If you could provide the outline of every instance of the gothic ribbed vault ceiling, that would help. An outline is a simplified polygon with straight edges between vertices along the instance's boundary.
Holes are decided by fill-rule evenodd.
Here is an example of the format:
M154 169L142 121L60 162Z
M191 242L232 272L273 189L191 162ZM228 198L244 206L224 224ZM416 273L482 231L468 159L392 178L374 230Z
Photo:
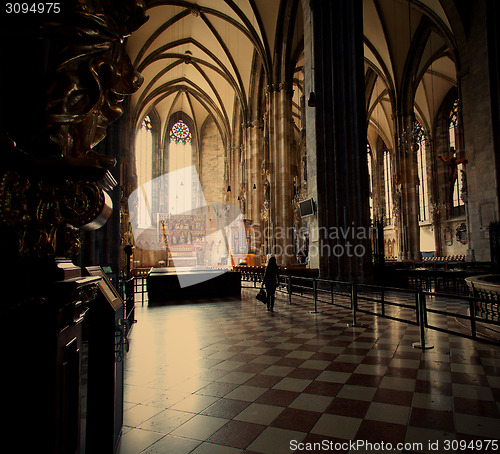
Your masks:
M267 83L279 83L273 79L273 66L282 41L281 30L287 20L285 0L198 0L194 2L179 0L153 0L147 2L150 20L128 39L127 48L133 62L144 77L144 84L130 99L135 127L153 107L159 115L164 135L167 122L171 114L181 110L192 118L198 131L209 115L215 120L223 137L230 138L236 102L243 107L243 120L250 102L252 75L255 59L260 61L268 78ZM452 50L453 38L447 18L438 0L363 0L365 71L372 84L367 88L368 136L370 141L380 134L389 147L393 146L393 132L392 111L397 108L408 80L417 87L415 97L415 110L419 121L428 129L443 98L456 83L456 71ZM292 49L299 48L303 38L304 20L299 0ZM304 89L299 82L294 93L294 116L296 121L300 112L298 91ZM418 63L412 72L408 70L408 56ZM299 70L294 76L297 82L303 80ZM298 68L305 63L302 56L297 64Z
M395 135L393 117L394 112L402 108L401 103L408 85L415 87L414 110L416 118L426 131L430 130L441 103L452 87L456 86L456 73L453 37L446 15L438 0L363 0L365 47L365 70L367 85L368 141L373 147L379 134L389 148L393 148Z

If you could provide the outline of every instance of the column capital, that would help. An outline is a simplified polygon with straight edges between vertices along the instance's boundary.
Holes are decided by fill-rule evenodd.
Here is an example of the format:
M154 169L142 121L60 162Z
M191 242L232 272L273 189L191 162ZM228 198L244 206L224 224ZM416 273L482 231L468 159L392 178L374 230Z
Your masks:
M254 120L253 121L243 122L242 125L243 128L254 128L263 129L264 127L264 121Z
M266 92L268 93L279 92L284 90L288 93L293 93L293 89L292 91L291 86L288 82L278 82L280 83L275 83L267 85L266 88Z

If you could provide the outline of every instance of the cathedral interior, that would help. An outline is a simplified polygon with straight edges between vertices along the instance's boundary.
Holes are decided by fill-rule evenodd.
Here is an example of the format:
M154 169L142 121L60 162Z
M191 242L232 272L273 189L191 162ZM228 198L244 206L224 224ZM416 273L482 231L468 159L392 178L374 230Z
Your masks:
M315 451L361 452L348 443L364 443L362 452L379 452L380 444L392 442L395 452L497 452L500 429L500 285L500 3L492 0L126 0L69 0L59 3L7 3L1 12L0 191L1 273L4 287L2 345L6 365L1 384L16 398L8 407L6 435L25 452L83 453L282 453ZM275 257L280 270L275 313L269 313L255 297L270 257Z

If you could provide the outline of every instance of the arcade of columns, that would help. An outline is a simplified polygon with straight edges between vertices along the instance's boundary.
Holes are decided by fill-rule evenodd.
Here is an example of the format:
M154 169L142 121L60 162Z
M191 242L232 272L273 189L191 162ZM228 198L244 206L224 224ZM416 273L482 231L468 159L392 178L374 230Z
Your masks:
M224 181L232 190L224 194L225 201L240 205L244 217L251 220L258 233L251 250L264 254L276 254L280 263L285 266L296 264L296 235L301 227L307 226L309 245L309 267L318 269L324 278L366 280L371 275L369 195L366 148L366 94L363 47L363 1L340 0L327 1L302 2L304 19L302 115L300 121L300 138L294 129L292 103L294 86L292 70L298 56L289 56L284 39L282 55L271 71L254 62L248 111L244 121L239 106L235 106L236 118L231 143L227 145ZM462 105L459 119L465 133L458 137L457 151L470 161L467 169L468 259L489 260L488 224L498 218L498 186L492 163L496 166L494 120L487 110L494 104L484 74L493 63L486 45L489 39L481 17L487 17L486 7L478 6L478 19L470 25L470 41L454 26L456 50L450 48L457 71L457 89ZM416 87L409 82L391 95L394 148L391 152L393 187L394 228L397 240L397 257L400 261L421 259L420 240L417 158L414 136L415 114L414 100ZM305 221L297 217L297 189L301 199L312 198L316 205L316 214ZM374 220L385 214L379 202L383 197L383 176L374 172ZM329 236L332 228L345 232L349 229L364 229L365 235ZM431 125L429 146L436 148L441 140L436 132L437 126ZM317 101L314 107L305 106L310 92L315 92ZM347 242L365 254L338 253L347 250ZM437 250L439 241L439 214L434 221ZM434 200L446 198L441 187L433 193ZM408 72L416 73L417 58ZM444 170L440 169L434 177L443 179ZM492 69L498 72L498 61Z
M302 128L307 124L305 141L298 141L294 135L292 112L292 82L268 84L263 90L263 81L259 80L253 85L262 90L250 98L266 100L263 106L253 103L253 120L245 124L240 144L234 144L228 184L241 189L228 195L227 200L237 204L237 197L245 200L243 214L253 221L262 242L270 243L256 245L260 251L276 255L280 264L286 266L296 263L294 236L299 234L301 225L295 213L294 195L299 186L308 189L301 192L301 196L312 197L316 203L317 217L311 219L307 229L310 241L309 256L310 266L318 268L324 277L364 279L368 275L371 261L369 239L370 223L368 205L368 177L366 155L366 130L364 114L364 86L361 2L318 2L314 11L315 41L311 43L311 21L306 17L304 48L317 48L315 61L306 60L304 65L305 79L304 93L315 91L319 94L317 106L303 109ZM329 238L331 226L347 234L347 238ZM301 158L306 141L310 150L316 144L317 153L308 153L305 163ZM242 169L234 151L243 153ZM364 229L364 234L353 235L354 229ZM319 69L311 73L311 62ZM335 43L335 47L327 47L324 43ZM359 245L356 250L364 253L353 254L354 248ZM343 26L335 27L332 21ZM340 58L347 54L352 58Z
M362 245L367 253L361 256L335 253L335 246L346 246L344 238L328 238L329 229L363 228L370 232L368 181L366 151L365 85L363 62L362 2L355 1L311 2L311 9L304 7L304 95L314 91L317 99L316 107L304 107L301 127L306 125L305 138L307 145L307 190L300 195L314 198L318 214L308 221L310 241L309 257L311 268L319 268L321 277L362 280L370 277L370 238L349 238L351 246ZM456 150L459 156L468 158L466 189L467 256L468 260L489 260L488 224L498 218L497 179L488 164L495 162L493 125L494 119L486 110L493 102L481 74L488 68L499 64L488 57L486 44L488 37L479 20L471 29L475 39L466 46L464 35L458 34L456 38L458 49L451 49L457 69L457 89L461 104ZM248 218L260 220L262 208L270 204L269 223L274 229L281 228L286 234L271 240L276 252L291 247L293 241L290 226L294 226L293 185L293 166L302 166L292 127L290 84L270 84L265 91L265 105L247 126L243 149L245 157L244 192L247 196ZM416 87L408 83L395 97L393 117L394 148L391 152L393 179L393 195L394 223L397 240L397 259L402 260L421 260L419 214L419 183L416 152L414 100ZM431 159L447 150L447 146L439 136L439 126L431 126L429 145ZM444 200L444 169L439 167L433 178L440 178L431 200ZM442 215L433 218L436 245L439 250ZM279 259L284 266L294 263L295 257L290 253ZM265 199L265 192L266 171L270 182L269 200ZM374 219L384 215L380 207L374 211ZM380 193L383 177L376 175ZM310 61L309 49L314 48L314 62ZM298 174L302 185L303 168ZM374 190L374 199L381 196ZM259 226L262 231L265 225L263 221ZM412 65L419 65L416 58ZM310 41L313 32L314 44ZM258 190L252 189L254 182ZM416 67L408 69L416 72Z
M315 34L314 46L316 71L308 74L312 65L305 65L305 94L315 90L320 95L316 107L306 107L303 123L312 125L307 130L307 141L311 142L309 149L316 144L316 155L309 153L307 163L310 184L306 194L316 201L318 219L307 229L312 244L309 252L310 266L319 268L321 275L329 278L362 280L370 277L371 257L370 237L372 233L368 207L368 179L366 155L366 136L364 106L364 86L361 2L318 2L313 10L315 29L307 28L309 21L305 20L305 48L310 47L311 31ZM243 142L232 149L242 154L243 167L234 153L228 183L241 189L227 196L227 200L237 204L237 196L244 207L243 214L254 222L261 244L254 244L255 250L277 255L280 265L287 266L296 263L293 227L298 235L300 228L294 220L293 189L293 166L303 167L293 133L291 84L285 83L267 85L260 94L265 100L264 112L257 100L252 107L255 119L243 125L243 134L238 138ZM397 193L395 210L398 228L399 260L420 260L420 237L418 215L418 177L415 145L409 132L414 127L414 114L395 115L395 129L398 137L408 135L407 141L396 140L399 146L394 160L397 176L395 189ZM330 236L332 227L347 237ZM260 79L256 85L262 89L263 83ZM256 93L252 99L261 99ZM346 54L352 58L342 58Z

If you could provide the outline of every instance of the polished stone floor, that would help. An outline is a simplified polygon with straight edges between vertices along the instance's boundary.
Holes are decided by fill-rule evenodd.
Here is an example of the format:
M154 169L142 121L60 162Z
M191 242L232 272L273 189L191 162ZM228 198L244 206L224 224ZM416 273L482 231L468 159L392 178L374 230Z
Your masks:
M500 437L500 348L435 331L427 331L427 341L435 347L423 352L411 346L419 337L419 327L360 313L358 320L364 327L347 327L352 317L349 310L321 304L321 313L312 313L312 302L295 296L291 306L285 296L278 295L274 313L267 312L262 304L255 299L256 290L243 290L242 299L208 300L161 306L136 305L136 320L130 338L130 350L126 358L124 427L119 454L289 453L296 452L475 452L498 452L499 446L489 441Z

